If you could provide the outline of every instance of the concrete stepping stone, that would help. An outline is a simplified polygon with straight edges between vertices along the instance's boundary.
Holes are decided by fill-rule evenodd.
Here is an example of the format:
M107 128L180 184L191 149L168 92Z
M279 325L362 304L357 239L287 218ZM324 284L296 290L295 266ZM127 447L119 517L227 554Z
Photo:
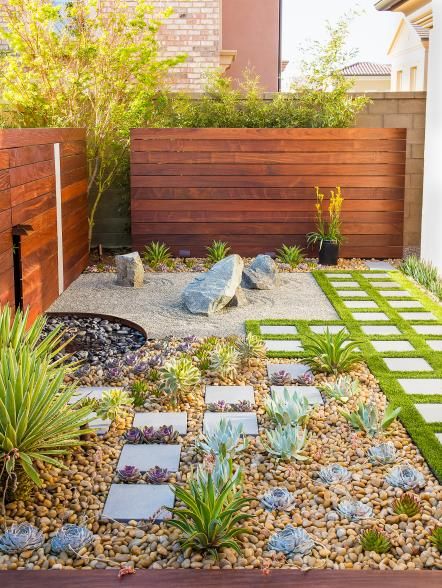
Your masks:
M409 341L403 340L396 340L374 341L374 340L370 342L374 348L379 352L387 352L391 351L398 352L414 351L414 348Z
M344 325L312 325L309 327L312 332L316 334L324 334L327 330L327 328L330 333L336 334L342 330L344 330L347 334L348 332Z
M386 272L381 273L377 273L373 271L374 272L366 273L362 273L362 277L363 276L368 279L391 279L390 275Z
M293 352L302 351L303 347L300 341L296 340L264 340L265 348L266 346L267 351L274 352Z
M442 325L412 325L413 329L419 334L426 335L442 335Z
M396 269L393 265L388 262L379 260L372 261L368 260L365 260L365 263L370 270L379 270L392 271Z
M101 400L102 396L105 391L116 390L121 390L122 387L100 386L81 386L76 389L75 394L70 400L69 403L70 404L86 398L96 400Z
M427 345L433 350L436 351L442 351L442 340L426 340Z
M369 294L362 290L341 290L343 291L338 291L337 293L340 297L347 298L360 297L364 298L368 298Z
M353 276L351 274L345 273L339 273L336 272L332 273L325 273L325 275L327 278L334 279L352 279Z
M361 325L361 329L365 334L370 335L387 335L385 336L394 335L400 335L401 333L397 327L393 325Z
M348 308L368 309L375 308L379 308L377 303L373 301L369 300L342 300L343 304Z
M258 425L256 413L252 412L204 412L203 429L205 433L217 427L221 419L231 421L234 426L243 425L243 430L246 435L251 435L255 436L258 435Z
M415 405L417 409L421 414L427 423L431 423L442 422L442 403L438 404L434 403L429 403L427 404L417 404Z
M205 404L220 402L218 401L224 401L228 403L236 403L242 401L247 401L251 403L255 402L253 386L243 385L245 386L219 386L207 385L205 388Z
M389 318L385 313L381 312L371 312L361 313L355 312L353 313L352 314L353 318L358 321L380 321L389 320Z
M187 412L136 412L133 421L133 426L141 428L153 426L158 429L161 426L172 426L181 435L185 435L187 432Z
M442 395L442 378L402 378L397 380L401 386L407 394L438 395L438 394Z
M297 329L295 326L287 325L261 325L260 330L261 334L266 335L297 335Z
M414 300L387 300L388 304L393 308L422 308L423 306L421 302Z
M125 444L121 452L117 467L117 469L121 469L127 465L135 465L142 473L157 465L167 469L173 472L178 470L180 458L181 445L177 444Z
M107 519L125 522L132 520L145 520L152 519L155 515L155 520L162 520L168 515L167 511L162 511L163 507L174 507L175 494L168 484L157 485L153 484L111 484L101 517L101 519Z
M431 312L426 312L416 311L414 312L399 312L399 314L403 319L411 321L428 320L437 320L437 316L436 318Z
M336 282L330 281L331 285L336 289L351 288L360 288L360 286L358 282L352 281L348 281Z
M436 433L436 438L438 439L439 443L441 443L442 445L442 433Z
M384 281L378 281L380 282L375 281L371 282L371 286L372 286L378 289L381 288L399 288L403 287L399 284L391 280L386 280Z
M411 293L405 290L379 290L379 294L383 296L384 297L411 297Z
M325 404L319 389L314 386L297 386L289 385L287 386L271 386L271 390L277 397L280 396L282 397L285 389L289 392L296 396L296 395L303 394L307 399L310 406Z
M292 378L295 379L303 376L306 372L310 373L312 371L308 365L300 363L286 363L276 364L268 363L267 365L268 377L270 378L275 373L282 371L289 373Z
M433 369L430 365L425 359L421 358L383 358L383 360L387 366L389 370L394 371L408 371L412 372L416 371L433 371Z
M97 416L95 412L91 413L92 420L90 420L88 424L88 428L93 430L96 435L101 436L105 435L109 430L110 426L112 423L111 419L103 419Z

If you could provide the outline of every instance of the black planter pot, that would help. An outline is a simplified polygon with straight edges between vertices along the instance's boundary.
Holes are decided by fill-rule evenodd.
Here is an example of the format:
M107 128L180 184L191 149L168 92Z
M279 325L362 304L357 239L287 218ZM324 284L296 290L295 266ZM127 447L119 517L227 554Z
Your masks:
M330 241L323 241L321 246L319 250L319 264L329 266L333 266L337 265L338 261L339 251L339 246L337 243Z

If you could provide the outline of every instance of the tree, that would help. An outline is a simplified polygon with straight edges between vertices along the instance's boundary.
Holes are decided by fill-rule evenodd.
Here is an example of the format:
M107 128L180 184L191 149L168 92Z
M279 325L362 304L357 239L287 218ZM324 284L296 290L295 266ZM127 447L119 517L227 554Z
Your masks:
M0 35L10 46L0 56L0 125L10 127L85 127L87 131L87 152L89 171L88 197L90 202L89 225L89 241L91 241L97 207L104 193L128 168L129 129L147 124L154 112L153 105L155 97L164 84L169 69L185 59L184 55L166 59L161 58L159 53L158 32L163 22L171 13L170 8L159 12L143 0L136 0L129 6L125 0L102 2L98 0L77 0L58 7L49 0L9 0L4 9L5 28L0 30Z

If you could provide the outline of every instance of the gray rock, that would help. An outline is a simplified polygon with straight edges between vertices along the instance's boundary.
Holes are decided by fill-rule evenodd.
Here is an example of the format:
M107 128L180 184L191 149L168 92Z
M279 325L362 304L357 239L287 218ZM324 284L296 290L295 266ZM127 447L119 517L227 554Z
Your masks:
M234 254L229 256L215 264L210 270L200 276L196 277L185 289L183 293L183 300L185 305L192 314L200 314L209 316L219 311L227 305L233 298L240 284L244 265L242 258L238 255Z
M258 255L252 262L250 266L243 271L242 281L241 286L245 288L263 290L269 290L275 288L277 277L277 266L273 259L267 255Z
M230 301L227 306L230 307L242 307L246 306L250 303L249 302L245 293L244 289L240 287L238 287L233 298Z
M143 286L144 276L144 270L142 262L138 252L132 252L132 253L121 255L116 255L115 258L117 274L117 278L116 282L118 285L138 288Z

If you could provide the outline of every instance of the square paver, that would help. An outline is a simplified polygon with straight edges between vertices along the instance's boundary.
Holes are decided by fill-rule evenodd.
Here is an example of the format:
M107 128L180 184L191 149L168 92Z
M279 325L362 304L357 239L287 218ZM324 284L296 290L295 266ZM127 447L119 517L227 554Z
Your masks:
M361 328L364 333L368 335L387 335L385 336L394 335L400 335L401 333L397 327L393 325L361 325Z
M127 465L135 465L142 473L157 465L167 469L173 472L178 470L179 466L181 446L177 444L125 444L122 449L118 463L117 469L120 469Z
M134 427L146 427L153 426L157 428L164 425L171 426L181 435L185 435L187 432L187 412L136 412L134 417L133 424Z
M393 308L421 308L423 307L422 303L416 300L387 300L388 304Z
M397 352L414 351L414 348L409 341L403 340L387 340L383 341L371 341L371 343L375 349L379 352L387 352L392 351Z
M352 275L347 273L340 273L334 272L336 273L325 273L325 276L331 279L352 279Z
M269 378L275 373L282 371L288 372L293 379L298 378L308 372L310 373L312 371L308 365L300 363L286 363L276 364L268 363L267 366L268 376Z
M344 330L344 332L348 333L348 332L344 325L313 325L309 327L312 332L318 334L324 334L327 330L331 333L335 334L341 331L342 330Z
M386 272L381 273L377 273L373 271L373 272L368 273L364 273L362 274L365 278L370 279L391 279L390 275Z
M234 426L243 425L243 430L246 435L258 435L258 425L256 413L252 412L205 412L204 414L203 429L205 433L216 427L219 423L221 419L231 421Z
M388 262L380 260L366 260L365 263L370 270L380 270L391 271L396 269L393 265Z
M342 300L343 304L348 308L369 309L375 308L379 308L376 302L369 300Z
M421 358L383 358L389 370L394 371L433 371L433 369L430 365L425 359Z
M361 313L356 312L352 313L352 315L355 320L362 321L380 321L389 320L389 318L385 313L381 312L371 312Z
M401 288L401 285L391 280L386 280L382 281L375 281L371 282L371 286L372 286L378 289L381 288Z
M335 289L352 288L358 288L360 287L359 283L354 281L350 281L334 282L332 280L331 284Z
M428 320L437 320L437 318L430 312L426 312L417 311L413 312L399 312L399 314L403 319L411 321Z
M442 422L442 403L438 404L434 403L429 403L427 404L417 404L415 405L417 409L422 415L426 422L431 423Z
M287 325L261 325L260 330L261 334L266 335L297 335L297 330L295 326Z
M90 416L92 417L87 426L88 428L93 430L96 435L101 436L106 434L109 430L110 426L112 422L111 419L103 419L97 416L95 412L92 412Z
M433 350L436 351L442 351L442 340L426 340L427 345Z
M439 443L441 443L442 445L442 433L436 433L436 438L438 439Z
M285 389L289 392L295 395L303 394L307 399L310 405L317 405L324 404L324 401L320 392L319 389L314 386L294 386L291 385L287 386L271 386L271 391L274 392L277 397L280 396L282 397Z
M397 380L401 386L407 394L412 394L434 395L438 394L442 395L442 378L403 378Z
M247 401L251 403L255 402L253 387L248 385L240 386L219 386L207 385L205 388L205 400L206 404L211 403L215 403L219 401L224 401L228 403L236 403L242 401Z
M69 405L80 400L88 398L88 399L99 400L102 398L103 392L111 390L121 390L121 387L97 386L81 386L76 389L73 397L69 401Z
M337 294L342 297L345 298L350 298L357 297L368 298L369 294L362 290L344 290L342 291L338 291Z
M383 296L384 297L402 297L411 297L411 293L405 290L379 290L379 294Z
M132 520L147 520L153 518L154 514L156 520L162 520L165 513L157 513L164 507L174 507L175 494L168 484L159 485L149 484L111 484L101 517L103 519L109 519L126 522Z
M428 335L442 335L442 325L412 325L413 329L419 334Z
M303 350L303 346L299 340L264 340L265 348L266 346L267 351L276 352L295 352Z

